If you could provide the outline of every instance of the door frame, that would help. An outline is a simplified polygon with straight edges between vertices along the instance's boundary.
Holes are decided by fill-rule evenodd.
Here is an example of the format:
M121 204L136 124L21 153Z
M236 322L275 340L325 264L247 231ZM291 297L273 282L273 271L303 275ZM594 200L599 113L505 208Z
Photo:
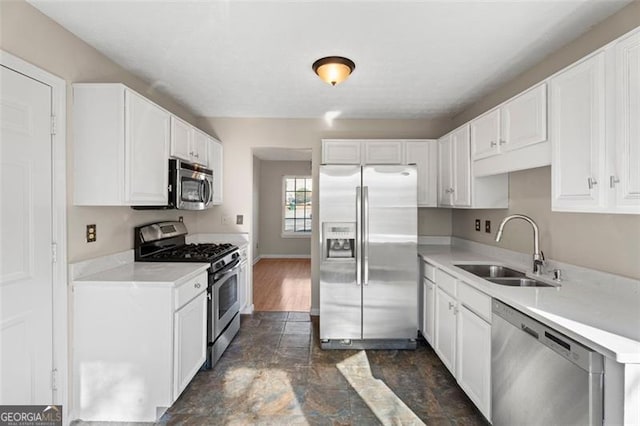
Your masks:
M63 412L68 424L69 419L68 402L68 310L67 275L66 186L66 81L20 58L0 49L0 64L17 72L51 87L52 114L55 118L55 134L52 134L52 241L56 246L56 261L53 265L52 272L52 304L53 368L58 370L55 376L57 391L52 391L53 397L53 403L63 405Z

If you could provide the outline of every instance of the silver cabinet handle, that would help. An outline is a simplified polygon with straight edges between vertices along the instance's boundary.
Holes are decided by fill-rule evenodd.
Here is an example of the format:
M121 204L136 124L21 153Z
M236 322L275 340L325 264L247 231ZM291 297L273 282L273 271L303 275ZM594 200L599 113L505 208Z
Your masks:
M597 180L593 178L589 177L588 178L588 187L589 189L593 189L594 186L598 184Z
M199 289L201 286L201 284L199 283L195 283L194 286L194 288Z
M502 145L506 144L506 141L505 140L501 140L500 139L499 144Z
M491 147L493 147L497 146L497 143L495 141L491 141L490 144Z
M616 184L620 182L620 179L617 177L613 175L611 175L610 178L610 188L614 188Z
M454 188L450 188L450 193L454 193L455 192Z
M452 302L448 302L449 310L453 309L454 308L454 304Z

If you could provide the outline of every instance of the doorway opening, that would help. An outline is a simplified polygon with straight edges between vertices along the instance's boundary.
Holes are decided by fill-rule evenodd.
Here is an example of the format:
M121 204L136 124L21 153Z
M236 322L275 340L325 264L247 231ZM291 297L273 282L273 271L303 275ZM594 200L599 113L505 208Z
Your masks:
M253 211L252 248L254 265L253 270L253 303L255 311L286 311L309 312L311 307L311 247L313 194L311 149L273 148L253 148Z

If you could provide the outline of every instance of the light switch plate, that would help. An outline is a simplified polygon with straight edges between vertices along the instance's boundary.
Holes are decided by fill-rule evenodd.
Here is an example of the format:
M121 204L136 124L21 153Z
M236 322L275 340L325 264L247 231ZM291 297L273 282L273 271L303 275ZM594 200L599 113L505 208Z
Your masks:
M485 232L487 233L491 233L491 221L489 220L485 220Z
M242 225L243 223L243 215L236 215L236 224L238 225Z

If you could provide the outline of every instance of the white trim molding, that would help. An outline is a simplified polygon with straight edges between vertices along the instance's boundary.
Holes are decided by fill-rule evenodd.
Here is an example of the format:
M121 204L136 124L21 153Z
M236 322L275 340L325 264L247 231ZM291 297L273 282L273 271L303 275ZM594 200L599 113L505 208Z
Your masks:
M52 136L52 242L56 247L56 261L53 266L53 368L57 370L56 379L58 384L57 390L53 392L53 404L63 405L63 418L67 425L70 418L68 400L68 379L69 357L68 330L67 255L66 176L66 99L67 93L65 80L3 50L0 50L0 64L51 87L52 99L52 113L55 126L55 132Z

